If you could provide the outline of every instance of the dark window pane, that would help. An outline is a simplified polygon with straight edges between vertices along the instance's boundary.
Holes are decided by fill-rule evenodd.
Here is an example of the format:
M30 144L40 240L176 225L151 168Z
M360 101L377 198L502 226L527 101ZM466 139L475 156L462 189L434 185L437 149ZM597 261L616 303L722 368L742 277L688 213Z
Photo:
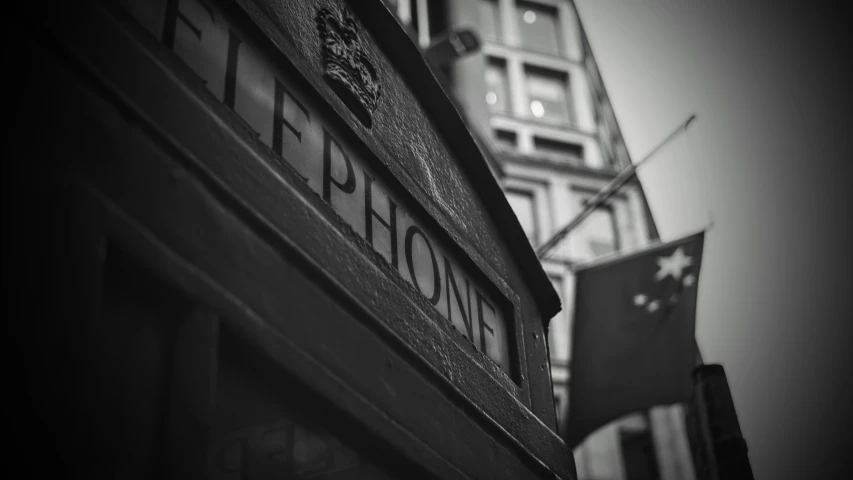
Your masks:
M491 111L504 113L509 111L508 85L506 67L505 61L493 58L488 58L486 68L486 87L487 85L486 100Z
M642 431L630 432L623 431L620 433L626 480L656 480L659 478L657 462L655 454L654 445L650 431L647 429Z
M287 377L261 354L226 327L221 330L216 387L216 400L210 433L207 478L221 480L244 478L273 479L300 479L315 478L347 480L406 478L423 478L419 469L405 463L385 444L360 432L359 427L339 412L325 399L312 396L306 387Z
M105 457L113 461L113 465L130 477L143 478L150 472L162 472L165 447L163 435L167 428L171 375L173 371L175 333L179 324L187 318L195 307L192 301L155 273L136 261L135 257L108 245L105 258L101 310L101 321L97 322L97 339L101 340L92 351L99 360L96 369L99 388L92 407L98 410L101 432L114 440L98 446Z
M429 30L431 41L447 30L447 9L445 0L431 0L427 2L428 6Z
M510 131L497 129L499 130L495 130L495 141L497 145L510 148L516 148L517 144L517 133Z
M560 159L564 160L574 165L581 165L583 161L584 150L582 146L577 144L565 142L539 137L534 137L534 146L537 151L560 157Z
M562 53L561 38L556 9L554 8L532 2L517 1L517 7L518 21L522 44L529 49L551 54L558 55Z
M417 3L417 0L410 0L411 24L411 26L415 33L418 34L419 32L419 16L420 14ZM415 37L417 39L417 35Z

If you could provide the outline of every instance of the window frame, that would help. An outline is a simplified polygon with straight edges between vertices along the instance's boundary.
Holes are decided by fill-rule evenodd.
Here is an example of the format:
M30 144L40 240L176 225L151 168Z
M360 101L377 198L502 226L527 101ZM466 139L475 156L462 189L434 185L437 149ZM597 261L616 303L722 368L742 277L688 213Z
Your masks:
M444 1L422 0L395 0L396 5L393 6L397 17L400 21L409 31L410 35L422 49L426 49L431 43L434 37L440 36L441 32L433 32L434 28L431 24L433 17L434 8L441 3L441 7L446 11L447 6ZM443 23L447 26L446 17Z
M559 6L555 3L532 0L513 0L513 21L516 22L518 31L518 46L522 49L557 57L564 57L566 52L566 40L561 21L560 10ZM556 51L552 51L535 47L525 43L525 39L522 33L523 25L526 21L521 11L526 8L539 10L536 14L547 11L552 16L554 29L555 42L554 46Z
M610 220L614 233L614 249L612 253L585 258L575 254L581 251L581 237L575 237L570 243L570 251L568 256L573 260L585 262L594 260L623 252L626 246L632 243L625 241L629 232L622 231L633 226L634 219L630 225L623 225L620 221L620 211L629 216L631 215L631 197L624 192L617 192L601 205L595 208L608 210ZM596 186L592 186L573 184L570 188L570 197L579 200L578 209L584 208L587 202L594 197L599 190Z
M547 8L556 8L562 55L553 55L525 48L520 39L517 23L521 20L517 12L517 5L525 5L515 0L479 0L496 2L502 38L496 41L490 38L483 38L482 52L485 56L505 60L507 69L508 107L505 111L494 110L487 105L491 129L514 129L518 134L517 153L524 155L533 155L537 153L533 143L533 135L546 135L582 145L584 150L582 166L587 169L610 171L620 165L619 157L612 151L605 155L595 111L598 75L598 71L588 72L589 55L587 42L581 32L576 10L570 2L558 0L523 0ZM566 107L569 119L564 123L553 123L539 120L531 114L525 76L525 65L555 71L566 76Z
M507 59L499 56L486 55L485 60L484 82L486 93L486 97L488 97L488 93L492 93L492 86L489 82L488 77L490 71L497 71L502 69L503 90L504 99L503 103L504 107L500 109L496 106L500 104L497 100L495 104L490 104L486 99L487 108L491 115L514 115L514 97L513 88Z
M533 190L511 186L504 189L505 196L509 197L510 194L529 198L531 207L532 231L529 235L528 238L532 246L536 246L541 240L541 230L539 217L539 209L537 203L536 194ZM517 212L515 217L518 217Z
M561 127L572 127L576 125L576 108L572 85L572 76L567 70L545 67L534 62L525 61L522 65L524 77L523 83L526 99L526 104L522 117L546 124ZM557 90L563 93L563 99L560 103L565 109L565 117L556 118L538 117L532 112L531 106L534 95L529 88L535 83L530 80L532 76L542 80L554 81L555 85L559 84Z
M591 212L602 211L606 211L610 222L609 222L613 232L613 251L602 255L596 255L593 259L607 255L612 255L621 252L622 248L622 244L620 227L616 212L616 208L610 200L608 200L603 203L595 207ZM586 199L582 199L580 207L585 209L587 204L592 197Z
M535 54L523 54L507 46L485 43L483 47L484 56L492 61L505 62L508 94L508 107L506 111L495 110L488 105L490 123L492 128L512 129L519 132L518 152L524 154L536 154L531 138L535 134L569 142L582 144L584 149L584 166L593 169L608 168L603 163L598 129L591 110L586 108L587 104L593 101L591 94L584 95L585 83L583 65ZM565 101L570 121L562 122L551 122L534 117L530 112L525 68L550 71L566 77Z
M502 181L501 185L505 194L512 191L532 196L536 223L536 232L535 243L531 241L532 246L535 248L546 236L551 234L554 223L551 210L550 193L551 185L546 181L534 178L524 176L508 175Z
M545 156L548 158L553 158L568 165L579 166L585 165L585 147L583 143L557 138L553 138L549 136L533 133L533 142L534 150L538 156ZM555 149L542 148L544 144L550 144L555 146L561 144L567 146L576 147L580 152L579 156L567 151L563 152L559 152Z

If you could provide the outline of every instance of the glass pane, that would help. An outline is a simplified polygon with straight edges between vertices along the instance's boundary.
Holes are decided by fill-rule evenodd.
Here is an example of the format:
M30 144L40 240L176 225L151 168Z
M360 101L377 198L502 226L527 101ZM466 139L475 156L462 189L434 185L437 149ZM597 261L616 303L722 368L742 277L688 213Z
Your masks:
M286 377L228 329L221 329L215 407L208 453L207 478L216 480L332 478L342 480L361 480L366 479L389 480L403 474L403 478L421 477L420 472L407 466L366 436L356 432L357 428L327 405L323 399L315 397L303 387ZM349 433L345 436L337 434L333 429Z
M429 0L427 3L429 23L429 30L431 41L438 37L447 30L447 9L446 0Z
M558 55L562 53L560 46L561 40L557 18L557 12L555 8L546 6L531 2L517 1L518 23L522 44L529 49L551 54Z
M487 85L486 100L491 111L504 113L508 111L509 107L507 74L505 62L498 59L488 58L486 68L486 87Z
M534 146L537 151L545 153L557 157L561 160L574 165L581 165L583 162L583 146L573 143L564 142L540 137L534 137Z
M659 478L659 471L656 459L656 454L653 439L649 430L645 430L638 432L628 432L624 431L620 432L620 436L622 452L626 476L630 480L650 480Z
M563 73L531 67L526 67L526 84L528 95L530 115L538 119L554 123L568 124L572 121L569 104L567 75Z
M607 207L599 207L592 212L578 227L578 234L581 239L581 251L579 252L579 259L586 260L616 252L619 248L616 229L615 218L611 209Z
M420 14L419 9L417 4L417 0L409 0L409 4L411 19L411 26L415 33L419 35L419 18ZM419 37L416 35L416 39Z
M495 142L497 146L514 149L517 145L517 134L514 132L505 130L497 129L495 132Z
M480 16L481 18L480 33L483 39L488 40L500 41L502 37L502 33L500 17L497 0L480 0Z
M508 191L506 196L522 227L531 243L534 243L536 239L536 229L535 208L532 195L530 193L514 191Z

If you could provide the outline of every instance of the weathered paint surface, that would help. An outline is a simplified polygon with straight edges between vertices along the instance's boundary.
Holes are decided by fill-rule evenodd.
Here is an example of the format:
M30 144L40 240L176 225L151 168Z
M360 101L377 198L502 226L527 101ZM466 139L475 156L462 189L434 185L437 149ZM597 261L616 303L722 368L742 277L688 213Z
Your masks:
M250 134L250 127L213 95L155 36L146 35L122 10L85 6L58 17L30 63L34 86L21 92L21 104L28 106L13 132L20 150L42 161L14 163L28 174L12 176L20 191L55 200L56 217L66 219L65 208L80 205L43 184L46 172L70 172L89 203L97 203L98 223L108 223L110 238L143 264L162 272L163 279L214 310L272 359L280 370L304 380L314 396L327 398L338 410L392 444L397 451L443 478L572 478L571 451L532 414L525 389L534 369L523 364L528 356L545 359L541 329L524 333L519 389L497 371L498 367L453 331L425 295L420 295L352 229L291 169L275 166L284 161ZM79 222L64 221L48 234L23 236L16 256L29 251L27 271L51 288L20 287L21 299L36 291L57 292L53 302L29 301L29 317L61 319L46 329L41 321L20 337L34 339L30 357L46 365L43 399L63 398L75 408L56 409L56 402L39 401L59 431L70 432L55 450L67 460L79 454L80 471L89 471L101 442L116 443L115 435L86 435L86 422L110 420L90 403L90 391L79 391L82 366L69 360L82 354L76 343L54 352L49 335L64 346L91 314L76 310L93 300L96 287L58 279L69 271L48 260L80 258L65 240L80 233ZM221 447L231 441L256 442L264 422L222 427L215 439L202 430L190 430ZM489 278L500 287L502 279L524 293L515 317L538 323L539 315L514 277ZM51 142L44 141L43 129L34 130L47 108L53 109ZM225 470L238 468L240 447L226 451ZM394 160L354 129L383 162ZM38 248L37 238L54 240L63 249ZM451 215L477 217L483 212L459 207ZM23 224L44 232L44 216ZM10 27L24 38L28 21ZM428 208L428 214L446 230L448 226ZM400 120L399 131L418 129ZM276 8L287 2L262 2ZM483 260L464 248L477 264ZM293 322L294 315L314 321ZM179 442L191 448L203 443ZM437 180L447 172L433 171ZM204 414L204 404L192 411ZM37 272L52 271L49 279Z
M498 364L503 371L510 375L510 337L503 308L475 277L457 261L450 248L416 216L401 195L396 194L341 132L312 103L307 95L236 25L213 3L190 0L123 0L124 5L148 30L169 47L199 76L214 95L246 121L264 143L296 169L313 191L319 195L406 280L422 293L437 310L478 349ZM428 152L416 158L429 157Z

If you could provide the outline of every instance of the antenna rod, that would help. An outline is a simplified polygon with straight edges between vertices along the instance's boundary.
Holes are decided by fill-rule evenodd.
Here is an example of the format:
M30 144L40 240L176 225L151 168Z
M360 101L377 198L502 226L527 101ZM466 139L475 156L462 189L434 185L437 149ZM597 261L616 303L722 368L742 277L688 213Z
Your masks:
M592 198L585 205L582 211L566 225L556 232L551 237L538 247L536 253L539 258L543 259L548 252L564 238L600 205L609 198L630 179L635 175L639 167L651 158L677 135L686 130L691 122L695 119L697 115L693 114L684 122L642 159L624 169Z

